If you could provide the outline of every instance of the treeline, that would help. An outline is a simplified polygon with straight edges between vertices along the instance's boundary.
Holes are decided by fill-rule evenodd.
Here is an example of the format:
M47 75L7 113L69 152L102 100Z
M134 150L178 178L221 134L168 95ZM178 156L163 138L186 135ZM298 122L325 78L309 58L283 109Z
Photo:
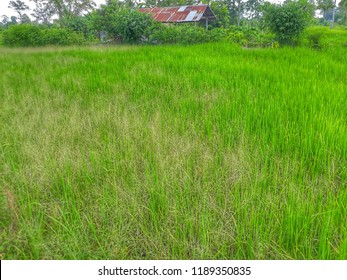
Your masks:
M32 10L21 0L9 1L9 5L18 15L13 17L2 16L0 27L3 45L11 47L57 45L78 45L95 42L142 43L152 44L173 43L196 43L223 40L228 40L248 47L261 46L273 46L277 44L295 44L300 38L305 27L313 23L327 24L322 20L314 20L314 14L317 7L323 10L326 17L332 9L334 18L333 22L337 19L340 24L345 24L347 16L347 0L341 0L338 9L332 0L319 0L316 4L309 0L287 0L282 4L272 4L263 0L223 0L217 1L175 0L146 0L141 2L130 0L107 0L105 4L98 8L92 0L30 0L36 6ZM179 24L167 26L153 20L150 15L138 12L139 7L160 7L198 4L202 2L210 5L217 19L211 22L207 31L203 26L196 26L189 24Z

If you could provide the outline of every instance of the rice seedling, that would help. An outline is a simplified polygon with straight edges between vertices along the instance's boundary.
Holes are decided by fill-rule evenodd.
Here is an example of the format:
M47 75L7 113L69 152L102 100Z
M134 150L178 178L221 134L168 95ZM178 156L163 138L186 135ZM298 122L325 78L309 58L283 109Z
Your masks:
M244 49L224 43L189 46L143 46L139 47L35 49L19 50L0 49L0 228L0 253L4 259L347 259L347 91L346 87L347 51L342 46L317 51L308 48Z

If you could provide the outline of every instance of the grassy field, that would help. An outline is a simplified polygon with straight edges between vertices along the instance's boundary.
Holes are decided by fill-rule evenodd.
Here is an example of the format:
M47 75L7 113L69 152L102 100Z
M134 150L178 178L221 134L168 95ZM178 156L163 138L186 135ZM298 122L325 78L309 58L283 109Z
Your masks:
M305 48L261 49L244 49L224 43L189 46L161 46L67 49L0 49L0 253L2 259L347 259L347 49L341 46L318 50Z

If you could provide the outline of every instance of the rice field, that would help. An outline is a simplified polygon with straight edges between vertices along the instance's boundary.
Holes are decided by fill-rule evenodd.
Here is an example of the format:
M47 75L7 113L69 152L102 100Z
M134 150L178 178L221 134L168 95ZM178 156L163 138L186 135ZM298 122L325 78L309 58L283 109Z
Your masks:
M347 259L347 48L339 46L318 50L303 47L274 49L245 49L225 43L188 46L138 46L25 49L0 49L0 255L2 259Z

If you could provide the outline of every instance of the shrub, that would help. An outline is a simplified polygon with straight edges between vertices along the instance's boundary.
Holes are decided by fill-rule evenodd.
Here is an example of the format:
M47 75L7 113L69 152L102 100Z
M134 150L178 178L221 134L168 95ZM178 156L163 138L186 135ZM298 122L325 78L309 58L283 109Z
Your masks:
M341 46L346 46L347 42L347 31L337 25L332 31L329 27L317 26L311 26L305 30L303 41L302 43L307 46L317 49L322 49Z
M162 44L169 43L191 44L209 42L214 42L226 40L239 45L247 47L259 47L270 46L274 39L274 35L267 33L262 33L258 28L236 27L230 27L229 29L221 28L215 28L208 31L204 28L191 25L176 25L166 26L162 25L154 31L149 37L149 42Z
M268 2L264 9L265 11L265 22L267 26L272 32L276 34L278 41L283 44L290 44L292 45L297 42L300 38L305 28L311 20L313 16L313 6L305 0L303 0L296 2L289 0L280 5L276 4L269 4Z
M116 6L105 5L101 9L96 11L90 15L90 19L94 29L100 32L106 32L108 36L113 38L119 40L124 43L136 43L140 42L150 34L154 27L159 25L150 15L138 12L138 11L120 7L116 5Z
M156 29L150 34L149 38L149 42L162 44L169 43L192 44L197 43L201 43L215 41L219 41L226 38L227 32L224 28L219 28L213 29L209 31L204 28L196 26L190 25L184 24L186 25L174 25L168 26L162 25Z
M86 39L87 39L93 36L93 33L90 19L86 16L68 16L70 17L66 17L59 21L59 24L63 27L67 28L81 34L83 34Z
M152 32L149 37L149 42L156 44L174 43L178 43L179 41L179 30L178 28L173 26L171 27L169 27L162 25Z
M320 49L323 47L322 40L325 36L325 30L321 28L312 28L311 30L307 30L305 36L308 42L309 46L316 49Z
M41 27L37 25L26 24L22 24L20 25L15 25L11 26L6 30L3 33L3 43L5 46L14 47L21 47L38 46L42 44L41 41L41 33L42 27Z
M270 46L274 40L274 36L272 34L266 33L261 32L260 30L256 28L240 27L230 27L228 35L228 39L232 42L240 45L246 47L261 47Z
M72 45L82 45L85 43L85 39L83 35L83 34L72 31L70 29L64 28L46 28L48 29L43 29L41 33L42 45L59 45L63 46Z
M209 37L210 41L214 42L219 41L221 41L227 38L228 32L228 30L224 28L215 28L210 30L209 31Z
M21 24L12 26L3 32L3 45L10 47L33 47L51 45L79 45L84 44L85 40L82 34L80 34L66 28L49 28L41 25L29 24Z

